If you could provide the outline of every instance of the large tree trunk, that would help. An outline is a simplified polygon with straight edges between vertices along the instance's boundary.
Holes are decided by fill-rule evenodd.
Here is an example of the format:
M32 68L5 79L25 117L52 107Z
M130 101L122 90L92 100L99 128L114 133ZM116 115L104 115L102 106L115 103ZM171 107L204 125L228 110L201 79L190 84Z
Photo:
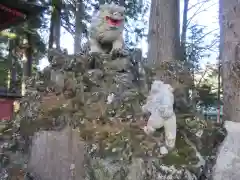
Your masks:
M176 61L180 43L179 30L179 1L173 0L152 0L151 6L149 26L149 41L148 60L151 65L157 67L163 61L173 62ZM157 70L157 76L161 79L166 82L171 82L171 78L165 75L162 70Z
M60 49L60 41L61 23L61 11L62 5L61 0L53 0L52 3L52 10L50 26L49 42L49 49L54 48L61 50ZM49 57L49 61L51 61L52 57Z
M219 13L220 11L220 17L219 15L220 23L220 56L222 63L222 69L223 91L223 97L224 107L223 112L224 114L223 119L233 121L240 121L240 112L239 108L240 104L240 92L239 90L240 86L239 82L240 76L239 70L240 52L240 17L240 3L235 0L219 0L220 8Z
M179 96L182 96L185 103L190 104L189 91L189 90L194 88L194 79L193 79L194 72L194 68L191 67L191 63L187 57L186 48L187 35L188 25L188 12L189 0L184 0L183 18L182 27L181 37L180 50L180 60L184 62L184 71L182 74L183 77L193 77L191 78L187 78L189 79L187 80L184 78L182 79L186 81L183 81L185 86L181 88L179 93L182 94ZM196 105L194 102L193 97L192 101L193 99L192 103L193 107L196 107ZM190 79L190 82L189 80Z
M181 34L181 47L184 49L182 49L184 57L186 57L186 50L185 46L186 42L187 30L188 20L187 13L188 15L188 10L189 0L184 0L184 4L183 17L182 31Z
M9 42L9 54L8 58L10 63L11 62L10 70L11 74L10 77L10 88L9 86L10 91L12 91L16 90L17 74L16 63L17 65L16 49L16 39L10 39Z
M26 35L27 42L26 55L27 59L26 66L26 71L24 75L28 77L31 77L32 75L32 69L33 59L33 55L32 40L32 35L28 33Z
M76 9L75 14L75 29L74 46L74 53L76 54L80 52L81 52L81 45L82 29L82 23L83 5L82 0L76 0L76 4L75 5Z

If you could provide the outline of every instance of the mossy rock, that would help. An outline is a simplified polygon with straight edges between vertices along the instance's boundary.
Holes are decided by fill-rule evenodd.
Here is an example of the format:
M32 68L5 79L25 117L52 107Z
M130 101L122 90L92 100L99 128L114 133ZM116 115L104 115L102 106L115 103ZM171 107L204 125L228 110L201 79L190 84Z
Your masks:
M164 141L163 133L162 130L158 131L154 136L148 136L142 131L140 123L118 123L116 122L103 125L99 124L96 122L92 123L88 122L83 126L79 128L80 134L81 137L92 144L95 144L98 148L97 152L98 156L105 157L114 157L125 158L129 159L133 157L152 157L161 158L163 164L172 165L189 165L198 164L198 159L195 150L187 143L186 143L184 138L181 134L177 134L176 147L174 150L170 151L168 155L164 156L160 154L158 144Z
M77 121L77 128L79 129L80 137L93 146L95 146L95 155L104 158L108 157L125 159L129 160L133 157L153 157L160 158L162 163L168 165L183 166L193 166L197 164L199 160L196 155L196 151L187 141L190 141L195 145L197 150L204 156L211 155L211 148L202 148L201 144L207 143L214 144L214 138L217 138L221 130L218 131L219 127L211 123L204 124L207 126L199 126L198 122L192 122L187 125L185 119L178 119L177 121L178 127L176 143L176 147L165 156L161 155L159 151L159 143L164 142L164 132L162 128L156 131L153 136L147 136L144 132L142 128L145 122L140 121L134 122L124 122L114 118L112 121L107 121L99 119L92 119L86 118L84 112L80 111L72 111L71 106L68 100L54 97L51 101L51 106L47 106L47 102L43 103L44 108L42 110L39 120L34 123L22 125L28 130L31 130L31 134L37 131L42 130L53 129L54 123L53 124L54 119L64 116L69 113L69 118L73 121ZM203 128L204 132L202 137L199 138L190 130L199 127ZM53 103L53 99L60 102ZM184 134L187 136L187 140Z
M0 122L0 135L1 135L8 132L6 131L12 128L12 123L6 122Z
M99 157L105 158L109 157L130 160L134 157L151 157L161 159L162 164L179 166L194 166L198 164L199 160L196 154L197 149L203 157L213 154L212 150L218 146L225 136L224 131L221 127L209 122L195 121L188 122L183 118L178 118L177 122L178 128L177 132L176 147L164 156L160 154L159 147L164 141L164 133L163 128L155 132L153 136L147 136L144 132L142 128L146 122L140 121L134 122L124 121L116 118L111 121L98 118L86 118L85 113L81 110L73 110L70 99L66 99L62 96L54 96L49 98L44 102L43 100L41 112L37 121L29 123L30 122L21 122L21 128L25 130L25 133L32 136L36 132L40 130L52 130L56 124L54 120L64 121L64 116L68 116L68 122L64 122L65 124L74 121L79 131L80 137L92 146L94 150L94 154ZM199 130L199 128L203 130L203 134L200 138L196 136L195 132ZM210 144L208 148L202 148L205 143ZM196 148L192 147L188 141L192 142Z
M176 145L175 149L168 154L164 157L163 158L163 164L170 165L180 166L181 165L193 165L197 164L199 160L194 149L186 143L186 142L183 136L178 133L177 136L176 143Z

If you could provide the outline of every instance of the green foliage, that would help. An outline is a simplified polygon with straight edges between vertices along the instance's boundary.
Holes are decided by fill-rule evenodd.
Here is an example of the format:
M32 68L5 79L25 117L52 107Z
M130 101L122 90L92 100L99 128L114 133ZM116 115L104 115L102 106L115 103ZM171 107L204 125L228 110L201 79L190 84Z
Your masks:
M201 26L197 24L195 24L189 27L189 33L186 46L187 58L186 56L187 61L191 64L191 69L192 67L194 72L195 71L199 70L199 64L204 57L209 57L209 54L205 53L208 48L204 43L205 37L206 39L204 31L205 27Z
M216 92L212 92L212 88L211 85L205 84L201 85L201 86L197 88L199 97L197 98L198 102L198 104L202 107L209 107L216 106L218 102L217 95L217 93Z
M6 55L8 54L6 54L7 48L7 42L8 42L6 37L2 37L0 41L0 87L7 87L7 81L9 65L10 65Z
M145 37L146 37L146 31L144 31L148 28L147 24L148 18L146 18L147 11L150 9L149 4L145 3L147 4L139 3L139 1L138 0L135 0L131 1L127 1L125 2L126 12L127 18L126 18L125 37L125 42L127 47L130 48L136 47L137 44Z
M43 40L39 31L41 28L45 27L45 19L43 14L34 17L30 17L27 21L23 23L18 26L12 27L5 31L0 33L0 58L1 56L0 63L0 87L7 87L8 75L9 72L12 68L13 62L15 65L16 76L15 78L18 82L19 86L17 87L20 88L22 72L22 53L25 53L23 49L25 48L25 44L24 40L30 33L31 39L30 46L32 49L32 53L31 55L33 60L32 64L38 64L39 60L43 57L46 52L46 46ZM32 3L36 3L38 0L29 0L28 2Z
M211 50L211 45L206 44L205 41L207 37L208 39L208 33L204 32L206 28L206 27L198 25L199 24L192 24L188 29L188 34L186 46L186 60L189 66L188 66L191 73L193 75L199 74L200 67L200 64L203 59L206 58L210 57L209 50ZM202 77L200 81L204 81L199 84L197 81L196 89L198 92L198 98L196 98L197 104L198 105L202 107L209 107L216 106L218 103L218 95L216 90L217 86L217 79L218 71L217 67L213 66L214 65L210 65L204 68L207 68L205 69L203 74L200 73Z
M7 82L8 72L9 66L6 59L2 58L0 60L0 87L7 87Z

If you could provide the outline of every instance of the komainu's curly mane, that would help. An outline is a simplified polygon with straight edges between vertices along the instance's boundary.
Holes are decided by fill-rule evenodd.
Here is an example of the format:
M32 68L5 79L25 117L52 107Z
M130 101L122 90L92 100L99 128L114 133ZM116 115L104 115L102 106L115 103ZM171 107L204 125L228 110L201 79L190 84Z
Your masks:
M90 46L91 52L108 52L114 49L117 49L122 48L123 44L123 40L122 35L124 27L125 12L125 8L121 6L114 4L105 4L100 6L100 9L98 14L93 18L92 23L90 29Z

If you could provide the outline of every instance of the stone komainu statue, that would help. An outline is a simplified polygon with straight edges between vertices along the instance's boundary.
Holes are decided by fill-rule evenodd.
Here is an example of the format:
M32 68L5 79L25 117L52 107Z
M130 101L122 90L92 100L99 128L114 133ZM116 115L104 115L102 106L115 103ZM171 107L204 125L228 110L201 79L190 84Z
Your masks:
M90 53L111 53L115 51L115 50L119 50L123 48L124 41L122 36L124 27L125 12L125 8L121 6L114 4L105 4L100 6L100 9L98 14L93 18L89 33L90 33L89 38Z

